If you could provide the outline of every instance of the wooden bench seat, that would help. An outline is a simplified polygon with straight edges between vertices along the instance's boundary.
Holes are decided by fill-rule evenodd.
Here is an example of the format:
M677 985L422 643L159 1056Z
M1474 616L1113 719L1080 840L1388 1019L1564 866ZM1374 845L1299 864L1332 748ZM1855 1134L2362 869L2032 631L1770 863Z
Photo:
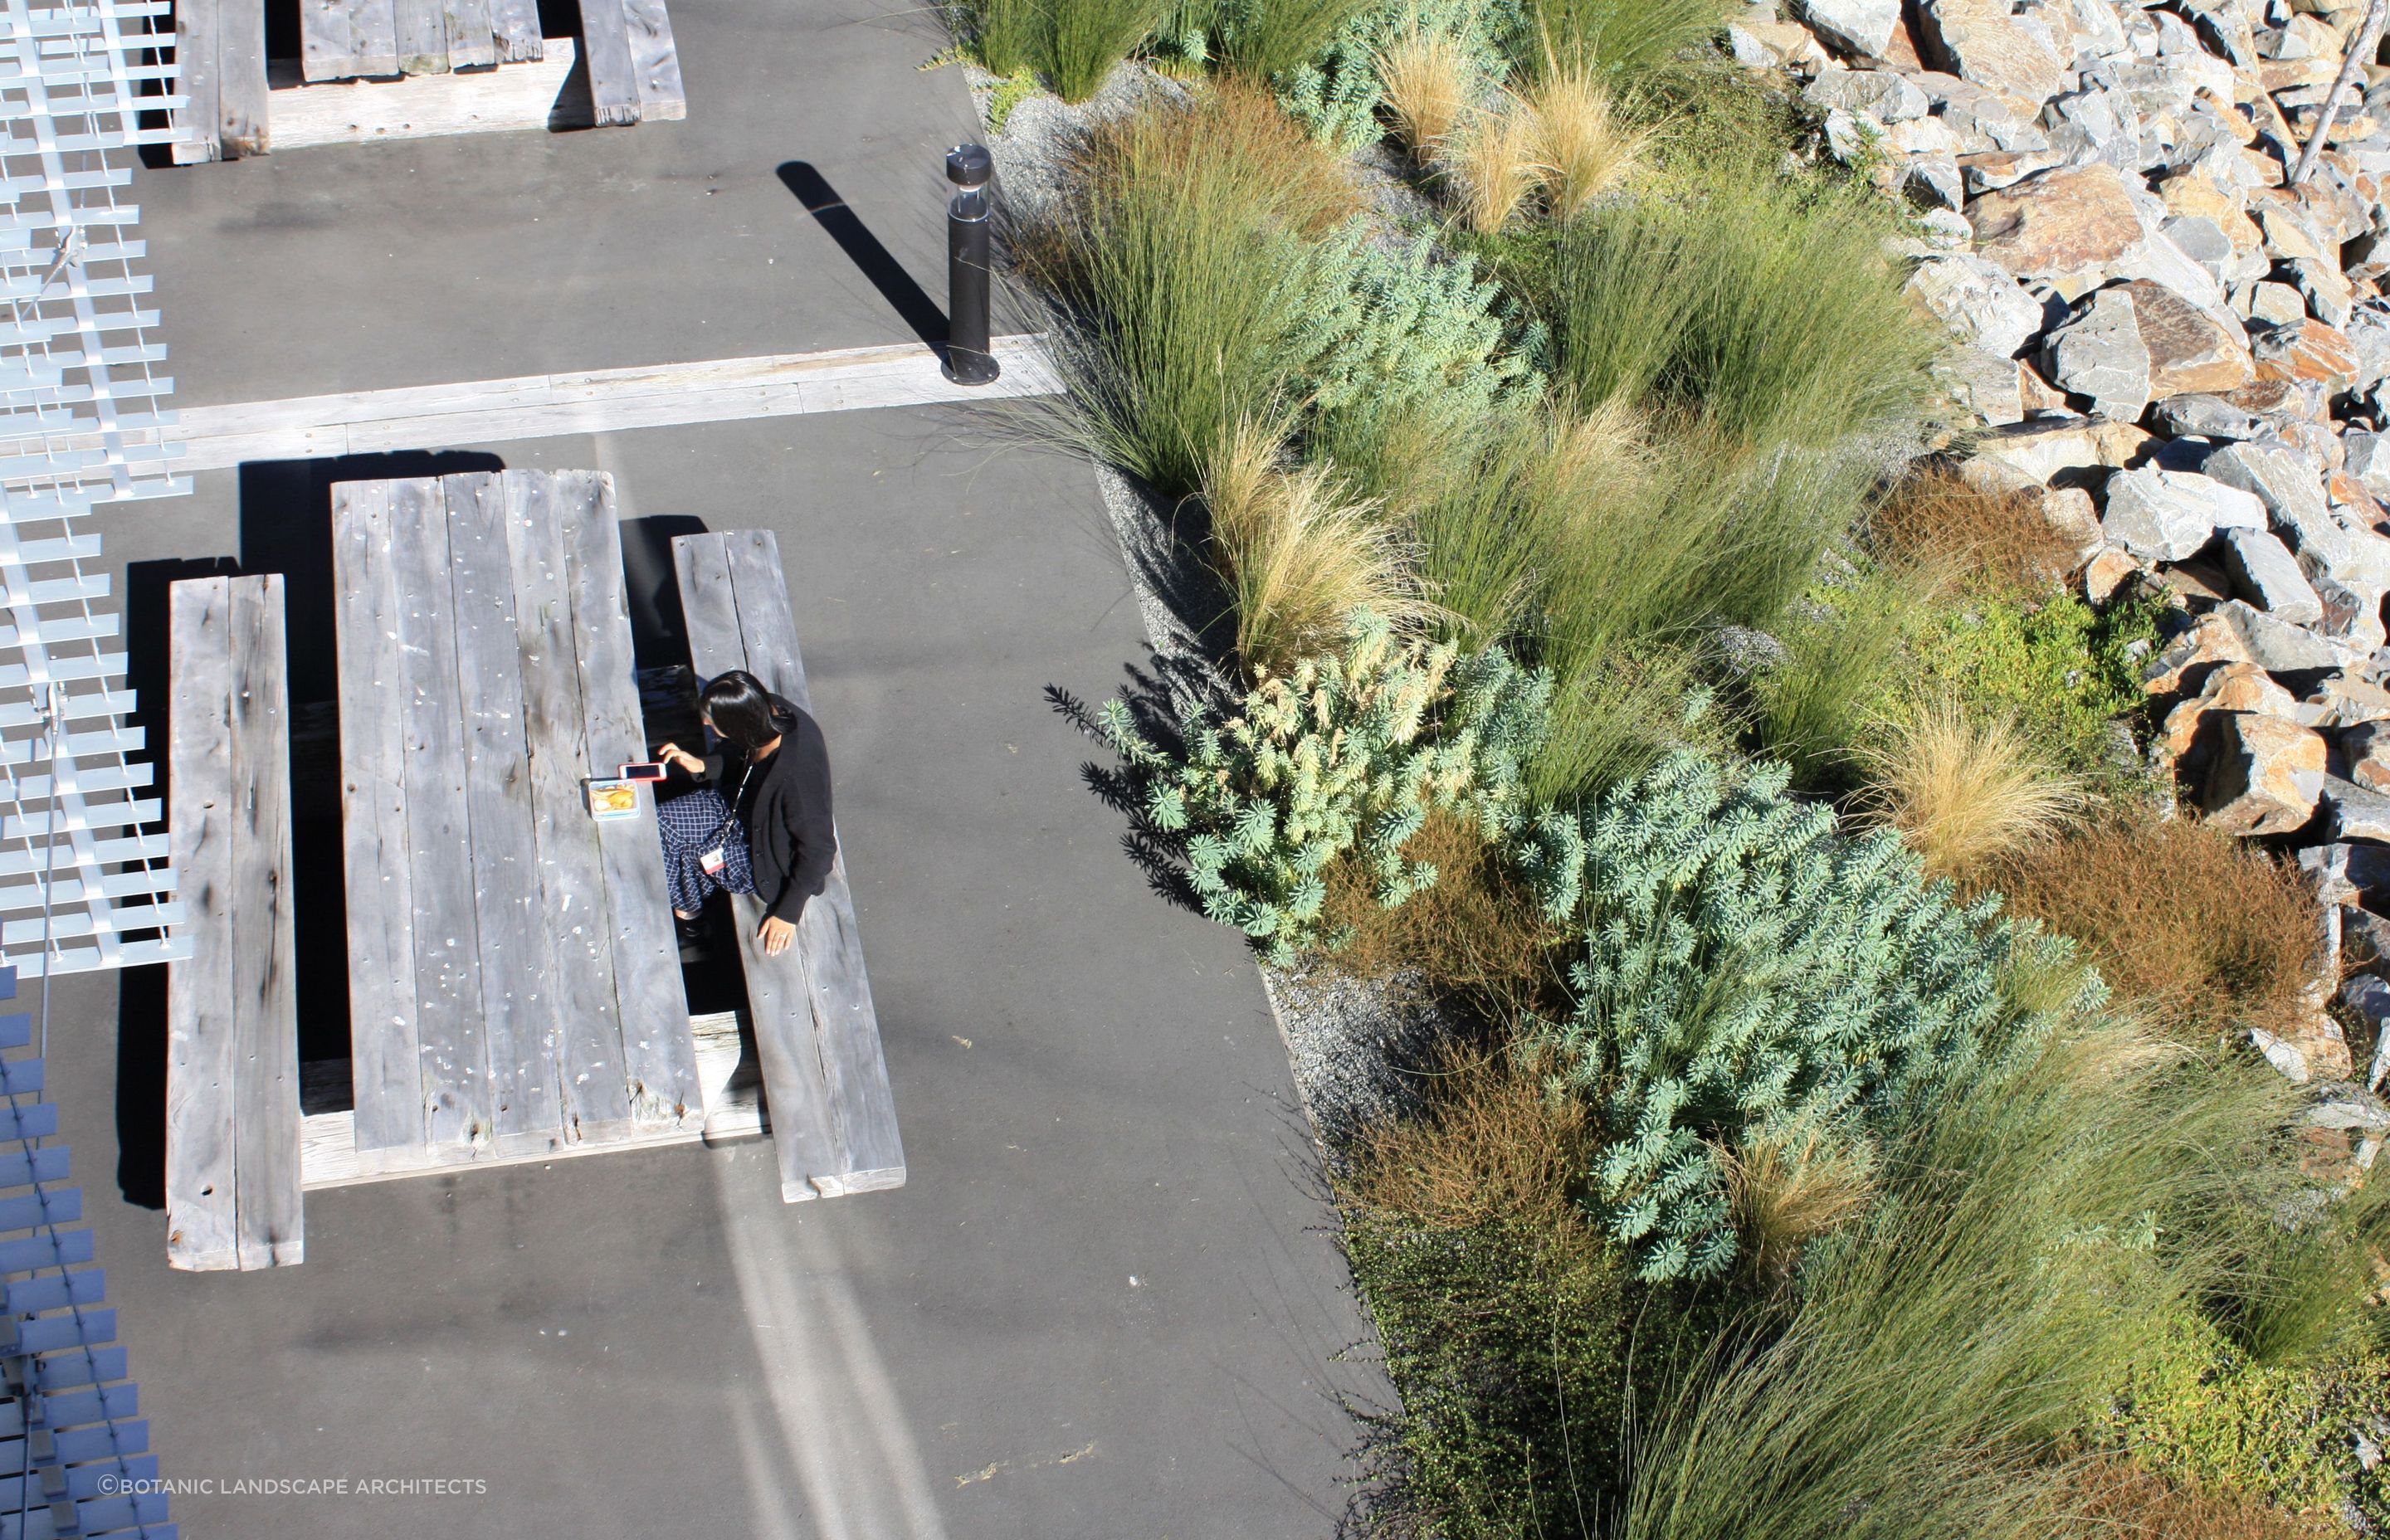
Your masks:
M177 114L172 158L177 165L267 154L279 142L290 147L479 131L628 124L685 119L687 106L665 0L580 0L581 39L544 39L535 0L301 0L302 57L294 62L266 58L263 6L256 0L175 0L176 89L188 102ZM418 86L384 93L353 86L316 94L307 87L494 71L462 76L454 99L428 96ZM558 53L555 70L513 71L508 65L543 65Z
M301 0L302 75L308 82L442 73L542 58L544 46L536 0Z
M261 1268L302 1262L301 1110L290 892L291 843L283 579L268 576L179 581L170 590L172 714L170 842L192 944L189 959L170 964L166 1164L169 1264L193 1270Z
M739 895L734 904L752 1016L786 1202L896 1187L905 1181L904 1158L842 849L823 892L804 905L796 944L777 957L765 955L756 935L764 910L753 895ZM692 664L700 680L739 668L753 674L769 689L810 712L810 699L776 539L769 531L677 537L672 542Z

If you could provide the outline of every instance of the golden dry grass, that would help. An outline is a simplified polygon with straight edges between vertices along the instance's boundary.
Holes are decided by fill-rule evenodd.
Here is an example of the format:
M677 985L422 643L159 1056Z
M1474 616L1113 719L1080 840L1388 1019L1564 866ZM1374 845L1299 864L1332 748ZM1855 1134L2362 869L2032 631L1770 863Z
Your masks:
M1523 108L1531 128L1532 154L1542 171L1546 200L1551 213L1561 220L1573 219L1599 196L1620 184L1639 164L1649 135L1627 128L1618 121L1610 96L1590 71L1560 68L1547 72L1523 96Z
M1360 211L1361 194L1336 160L1279 107L1267 86L1231 76L1181 98L1151 96L1133 112L1097 122L1072 154L1073 183L1099 191L1132 186L1181 187L1229 179L1249 206L1298 235L1316 239Z
M1728 1196L1743 1245L1743 1262L1761 1278L1773 1284L1789 1277L1806 1245L1859 1215L1874 1194L1873 1163L1865 1149L1837 1136L1836 1131L1812 1119L1761 1129L1742 1138L1740 1147L1723 1151Z
M1415 25L1378 50L1375 58L1384 100L1400 137L1415 158L1425 160L1452 133L1468 109L1476 82L1476 68L1458 41L1448 34Z
M2311 887L2296 868L2238 839L2187 817L2129 815L2089 827L2059 841L1986 864L1973 884L2004 892L2011 908L2075 939L2123 1001L2145 1007L2170 1033L2195 1040L2248 1024L2276 1028L2298 1019L2320 947Z
M1383 1123L1369 1130L1350 1151L1340 1186L1347 1199L1371 1209L1395 1213L1431 1229L1467 1231L1497 1220L1528 1221L1554 1233L1581 1227L1573 1190L1590 1165L1595 1138L1581 1097L1550 1095L1536 1064L1514 1065L1500 1052L1456 1045L1444 1049L1429 1066L1425 1110L1416 1118Z
M2341 1533L2336 1526L2282 1510L2225 1488L2178 1488L2124 1457L2110 1457L2086 1462L2067 1482L2066 1500L2072 1521L2065 1540L2320 1540Z
M1227 449L1206 468L1202 486L1211 519L1212 555L1235 603L1238 651L1249 674L1285 673L1299 658L1332 648L1343 637L1352 610L1365 605L1402 629L1425 623L1439 612L1422 595L1398 533L1368 500L1353 498L1329 465L1285 466L1282 438L1275 431L1246 420L1232 430Z
M1439 141L1435 152L1437 166L1451 186L1458 216L1471 230L1483 237L1497 234L1510 222L1547 173L1537 154L1537 129L1529 111L1507 95L1498 107L1479 111Z
M1964 880L1992 861L2049 841L2058 836L2087 804L2083 782L2052 767L2011 717L1974 715L1952 699L1927 703L1888 728L1885 742L1863 753L1871 782L1862 800L1875 817L1898 832L1934 875Z
M1948 574L1960 586L2011 595L2042 593L2062 583L2074 566L2072 545L2043 518L2037 493L2000 494L1974 488L1947 468L1930 468L1907 477L1870 513L1869 540L1886 559Z

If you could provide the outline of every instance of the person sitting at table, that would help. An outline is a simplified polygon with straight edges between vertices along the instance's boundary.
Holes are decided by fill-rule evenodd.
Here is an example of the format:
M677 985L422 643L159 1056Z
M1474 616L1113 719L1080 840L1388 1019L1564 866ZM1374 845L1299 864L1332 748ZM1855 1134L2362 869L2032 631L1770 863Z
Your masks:
M777 956L790 945L805 901L823 892L836 853L829 758L818 724L793 703L769 693L751 673L732 670L707 683L700 699L700 720L721 742L719 751L705 760L668 742L656 751L658 759L704 783L657 806L670 896L684 942L701 942L700 917L706 900L716 892L754 893L765 906L759 935L765 954Z

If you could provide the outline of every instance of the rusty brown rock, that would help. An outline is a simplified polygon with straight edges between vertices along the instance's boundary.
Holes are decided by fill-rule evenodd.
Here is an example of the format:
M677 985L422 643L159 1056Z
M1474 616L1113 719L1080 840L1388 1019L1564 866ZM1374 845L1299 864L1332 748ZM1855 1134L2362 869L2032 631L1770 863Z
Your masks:
M2021 25L2007 0L1925 0L1916 12L1921 24L1919 43L1931 62L1964 80L2001 95L2037 103L2057 94L2065 81L2066 62L2032 32Z
M2097 162L2078 168L2044 172L1975 199L1966 211L1981 251L2017 277L2060 277L2096 275L2122 259L2142 241L2142 229L2121 176L2112 165Z
M2299 701L2254 662L2229 662L2209 673L2198 694L2177 704L2167 714L2157 740L2157 751L2184 774L2196 774L2212 761L2223 716L2246 712L2295 722Z
M2356 382L2362 366L2354 345L2345 334L2318 320L2310 319L2286 336L2277 336L2257 350L2255 370L2256 380L2313 381L2334 392L2347 390Z
M2313 817L2327 767L2327 745L2321 734L2294 722L2255 712L2219 713L2218 738L2201 801L2210 822L2229 832L2248 836L2287 833L2305 825Z
M2188 392L2225 393L2250 383L2255 378L2254 363L2242 337L2227 330L2218 321L2171 289L2148 279L2137 279L2124 286L2151 360L2151 395L2159 398Z
M2145 675L2145 689L2152 695L2178 694L2192 682L2204 682L2205 670L2217 663L2244 663L2252 661L2248 647L2236 627L2219 612L2202 615L2190 628L2177 636L2151 665Z

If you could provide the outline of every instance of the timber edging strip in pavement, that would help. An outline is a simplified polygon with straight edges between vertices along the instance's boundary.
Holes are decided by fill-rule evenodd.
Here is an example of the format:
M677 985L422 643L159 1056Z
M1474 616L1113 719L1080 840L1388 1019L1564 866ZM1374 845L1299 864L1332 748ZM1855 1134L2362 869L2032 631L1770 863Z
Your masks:
M1060 393L1061 387L1037 334L996 338L991 349L1005 371L996 382L973 388L944 379L937 354L918 343L805 354L781 354L381 390L183 409L176 426L153 430L183 445L172 465L176 472L231 468L249 461L328 457L876 407L957 404Z

